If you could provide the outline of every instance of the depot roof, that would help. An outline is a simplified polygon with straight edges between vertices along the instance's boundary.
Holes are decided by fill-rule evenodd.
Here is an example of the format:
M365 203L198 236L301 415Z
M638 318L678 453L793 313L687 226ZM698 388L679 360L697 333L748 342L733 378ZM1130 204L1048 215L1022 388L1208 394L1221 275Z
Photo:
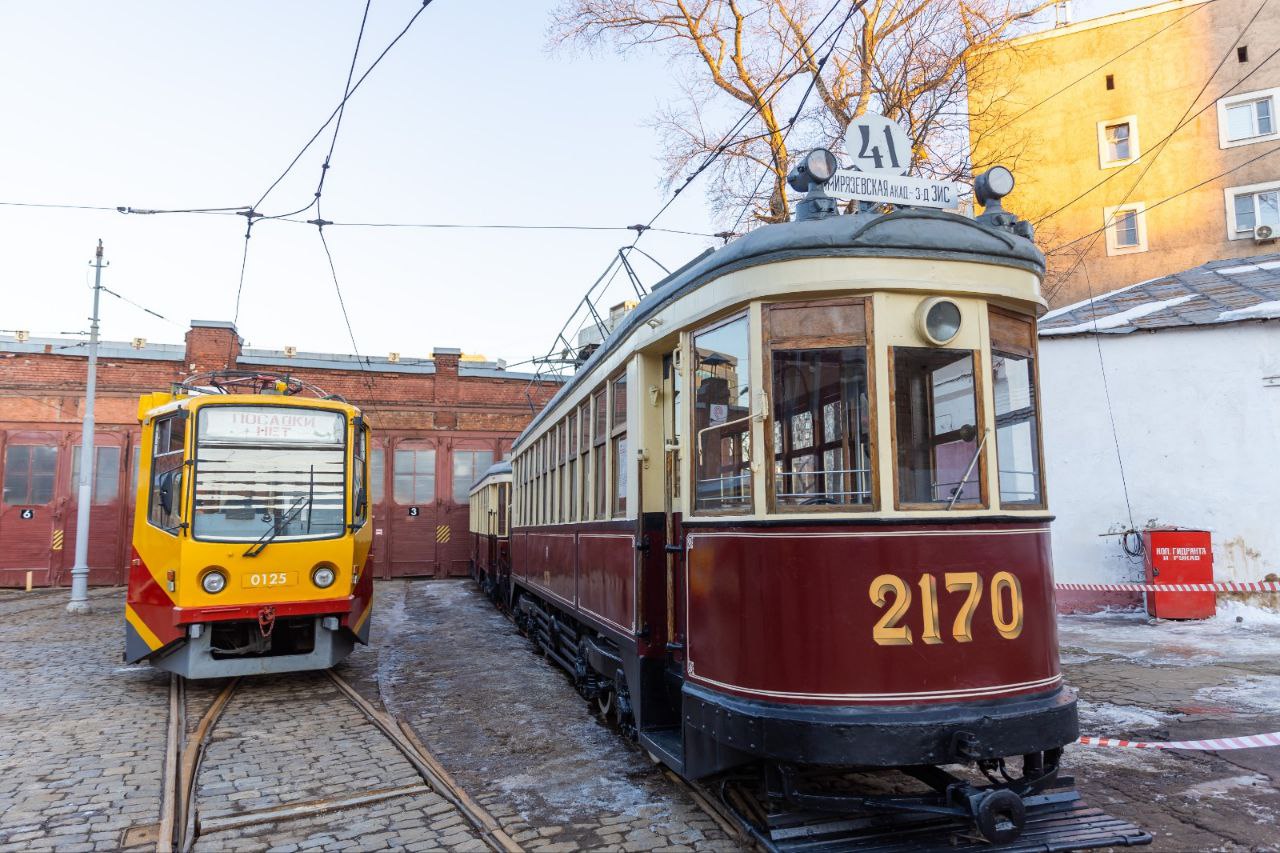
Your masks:
M1136 331L1180 327L1211 326L1255 320L1280 319L1280 252L1247 258L1216 260L1191 269L1121 288L1050 312L1040 319L1039 334L1043 337L1099 333L1124 334Z

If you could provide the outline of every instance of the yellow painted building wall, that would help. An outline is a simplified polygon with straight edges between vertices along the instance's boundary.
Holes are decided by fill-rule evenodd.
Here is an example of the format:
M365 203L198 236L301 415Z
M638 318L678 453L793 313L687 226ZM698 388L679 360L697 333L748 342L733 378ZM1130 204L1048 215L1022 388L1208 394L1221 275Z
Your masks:
M1018 183L1006 206L1037 224L1037 240L1050 259L1045 291L1052 306L1067 304L1126 285L1194 267L1212 259L1249 256L1278 250L1276 244L1256 244L1252 238L1229 240L1224 188L1280 180L1280 141L1273 138L1222 150L1219 143L1218 98L1280 86L1280 58L1264 61L1280 44L1280 6L1268 3L1254 22L1248 24L1263 0L1174 1L1022 37L973 62L970 88L971 140L975 170L999 161L1014 169ZM1146 250L1109 256L1105 235L1087 236L1104 227L1106 208L1137 201L1145 205ZM1140 158L1123 170L1101 166L1097 123L1135 116ZM1248 49L1248 62L1237 60L1237 40ZM1113 76L1114 89L1106 89L1107 74Z

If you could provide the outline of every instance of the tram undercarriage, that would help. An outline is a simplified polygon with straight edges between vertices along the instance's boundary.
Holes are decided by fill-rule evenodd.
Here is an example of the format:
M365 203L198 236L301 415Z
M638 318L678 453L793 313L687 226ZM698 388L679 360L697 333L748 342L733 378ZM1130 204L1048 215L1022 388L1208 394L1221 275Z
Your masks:
M1051 851L1148 844L1151 837L1138 827L1086 806L1073 788L1074 780L1060 773L1061 748L1024 753L1012 769L1005 757L984 755L994 746L965 731L950 739L953 762L869 767L835 767L762 759L698 730L688 704L700 701L673 666L657 667L524 589L518 590L509 614L537 652L557 664L604 722L688 780L696 780L764 849L782 851L928 851ZM641 684L639 695L633 695L629 683ZM637 704L644 707L637 725Z

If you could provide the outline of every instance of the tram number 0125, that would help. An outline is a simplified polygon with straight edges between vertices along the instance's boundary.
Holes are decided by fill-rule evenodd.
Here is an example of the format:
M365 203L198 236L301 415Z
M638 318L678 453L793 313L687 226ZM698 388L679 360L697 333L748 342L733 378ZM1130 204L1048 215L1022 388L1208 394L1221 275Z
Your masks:
M872 603L886 611L872 629L874 643L881 645L909 645L914 642L911 627L901 623L911 610L913 599L912 589L904 579L892 574L882 574L872 581L869 592ZM1011 573L1002 571L991 577L989 604L993 624L1001 637L1011 640L1019 636L1023 627L1024 607L1020 581ZM951 627L952 639L957 642L973 642L972 623L983 597L984 580L977 572L947 572L942 576L946 593L959 593L965 596ZM921 641L927 644L943 644L939 612L938 578L931 574L923 574L917 583L922 619Z

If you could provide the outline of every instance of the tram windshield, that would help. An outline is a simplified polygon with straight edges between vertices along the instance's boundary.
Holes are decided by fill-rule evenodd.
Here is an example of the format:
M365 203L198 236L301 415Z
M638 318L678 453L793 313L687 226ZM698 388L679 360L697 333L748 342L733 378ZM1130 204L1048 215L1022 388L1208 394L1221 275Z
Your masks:
M254 542L269 536L269 541L327 538L341 535L344 530L345 419L341 413L279 406L207 406L200 411L197 430L193 535L199 539Z

